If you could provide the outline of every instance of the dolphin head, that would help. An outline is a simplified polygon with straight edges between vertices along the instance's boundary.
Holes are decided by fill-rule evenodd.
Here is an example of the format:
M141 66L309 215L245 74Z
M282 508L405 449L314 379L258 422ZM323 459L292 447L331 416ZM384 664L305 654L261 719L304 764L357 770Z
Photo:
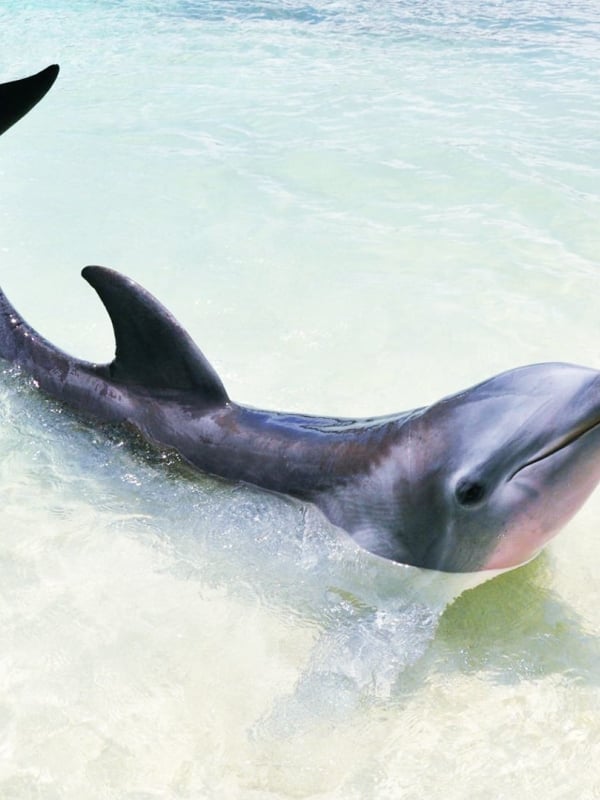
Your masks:
M388 456L401 466L394 471L393 491L397 499L396 512L387 542L361 531L355 538L376 553L418 566L452 572L510 568L530 560L576 512L600 480L600 372L566 364L540 364L512 370L420 410L402 426L402 442Z

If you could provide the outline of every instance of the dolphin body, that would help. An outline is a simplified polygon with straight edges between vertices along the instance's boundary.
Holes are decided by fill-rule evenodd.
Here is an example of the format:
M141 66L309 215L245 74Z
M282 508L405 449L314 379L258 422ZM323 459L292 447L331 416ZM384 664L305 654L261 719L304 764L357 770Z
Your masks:
M235 481L241 481L316 504L333 523L347 531L364 548L385 558L416 566L452 572L511 568L528 560L571 518L600 480L600 372L567 364L538 364L509 371L431 405L391 416L353 420L262 411L234 403L205 357L169 312L143 288L118 273L102 267L86 267L82 275L97 291L113 323L117 353L111 364L99 365L72 358L44 339L23 320L0 290L0 357L20 366L43 391L104 422L129 423L155 444L174 449L195 468ZM27 78L0 85L0 135L31 109L51 87L60 69L55 64Z
M49 343L27 324L0 291L0 357L20 366L44 392L105 423L129 423L155 445L173 449L195 468L234 481L240 481L315 504L336 525L346 530L358 544L377 555L406 564L451 572L511 568L529 560L572 517L600 480L600 371L562 363L539 364L513 369L426 407L384 417L355 420L282 413L255 409L232 402L215 371L184 329L154 297L127 277L105 267L87 266L82 274L100 296L113 323L117 354L111 363L100 365L73 358Z
M0 135L13 125L44 97L55 81L59 71L58 65L51 65L38 73L22 79L0 84Z

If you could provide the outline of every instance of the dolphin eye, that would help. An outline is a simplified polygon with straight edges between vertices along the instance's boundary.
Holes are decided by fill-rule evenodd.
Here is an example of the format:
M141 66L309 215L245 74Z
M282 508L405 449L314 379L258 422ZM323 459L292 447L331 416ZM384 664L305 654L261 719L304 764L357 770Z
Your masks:
M480 482L468 479L462 479L458 484L454 493L459 504L465 506L472 506L480 502L483 498L485 494L485 486Z

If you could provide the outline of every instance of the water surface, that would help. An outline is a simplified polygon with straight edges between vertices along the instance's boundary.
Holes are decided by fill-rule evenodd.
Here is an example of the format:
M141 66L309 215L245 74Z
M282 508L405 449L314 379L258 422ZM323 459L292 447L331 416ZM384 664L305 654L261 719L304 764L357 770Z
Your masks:
M114 345L106 314L78 272L87 262L113 266L143 283L181 319L217 369L234 399L257 406L344 416L377 415L419 406L518 364L557 359L599 367L600 14L593 0L510 2L243 2L7 0L0 11L3 81L60 61L61 77L42 104L0 140L1 284L18 309L44 335L78 356L108 361ZM594 798L600 793L598 529L600 496L595 496L540 560L452 599L471 583L383 563L351 546L312 510L282 499L197 476L118 430L100 430L37 394L25 379L6 370L0 382L0 796L10 798L345 798Z

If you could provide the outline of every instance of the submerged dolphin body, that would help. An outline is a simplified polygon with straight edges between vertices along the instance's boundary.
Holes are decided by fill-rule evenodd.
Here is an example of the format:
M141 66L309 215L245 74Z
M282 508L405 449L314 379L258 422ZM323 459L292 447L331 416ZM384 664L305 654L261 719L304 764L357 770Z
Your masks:
M49 90L55 81L59 71L58 65L51 65L34 75L22 79L0 84L0 135L14 124L38 103Z
M429 406L387 417L351 420L272 412L245 407L230 400L220 379L186 332L156 299L134 282L112 270L97 266L84 268L83 275L98 293L113 322L117 353L111 364L99 365L72 358L39 336L0 293L0 356L24 369L43 391L104 422L128 422L155 444L175 449L190 464L203 471L235 481L241 481L316 504L328 518L369 551L406 564L453 572L515 567L532 557L575 513L600 480L600 371L565 364L538 364L509 371Z

